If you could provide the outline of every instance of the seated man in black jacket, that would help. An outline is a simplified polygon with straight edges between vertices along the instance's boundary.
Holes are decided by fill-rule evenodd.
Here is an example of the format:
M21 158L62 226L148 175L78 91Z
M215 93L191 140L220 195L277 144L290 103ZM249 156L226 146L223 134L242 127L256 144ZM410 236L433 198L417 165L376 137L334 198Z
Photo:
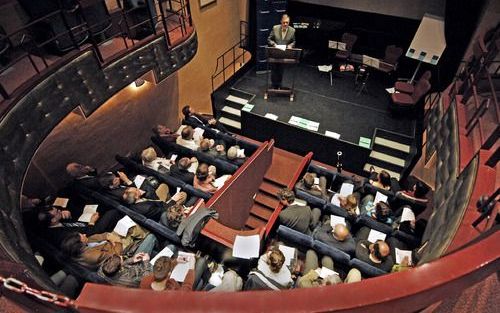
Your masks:
M314 238L322 242L338 249L351 255L354 255L356 247L355 241L348 229L345 225L341 224L336 224L333 229L329 221L328 221L316 231L314 235Z
M170 175L175 178L177 178L188 184L193 185L194 175L194 173L188 171L188 170L193 162L193 159L190 159L186 157L182 157L176 164L171 165L170 170Z
M358 242L355 255L358 259L363 261L386 272L390 272L394 263L392 258L390 254L390 248L388 244L382 240L378 240L374 243L372 243L367 240L362 240Z
M186 122L196 127L200 127L204 126L208 127L213 128L226 133L228 132L226 128L221 124L214 119L215 118L207 119L205 118L199 114L197 114L193 108L188 105L186 105L182 108L182 112L184 116L183 124L185 122Z
M168 208L176 204L182 204L186 202L187 196L186 192L181 192L177 193L173 196L166 202L159 200L149 199L144 197L145 193L143 190L133 187L128 187L123 195L123 199L129 206L129 208L145 216L146 217L159 222L161 216L166 210Z

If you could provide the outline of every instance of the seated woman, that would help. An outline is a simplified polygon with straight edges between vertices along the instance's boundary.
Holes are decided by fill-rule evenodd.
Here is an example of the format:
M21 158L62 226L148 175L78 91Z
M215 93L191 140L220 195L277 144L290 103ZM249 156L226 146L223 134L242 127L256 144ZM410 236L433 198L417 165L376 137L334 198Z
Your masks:
M211 156L216 157L224 158L226 155L226 153L224 145L220 144L216 144L214 140L205 138L200 142L200 146L198 150L198 151L206 153Z
M340 277L338 273L334 271L334 263L331 257L325 255L321 260L321 267L319 266L318 255L314 250L308 250L306 253L305 266L303 271L304 275L298 278L297 283L297 288L309 288L313 287L338 284L343 282L347 283L359 282L362 278L359 269L352 268L347 275L344 282ZM322 267L331 271L321 277L321 271Z
M390 207L387 203L380 201L377 204L370 209L366 211L366 215L378 221L379 222L384 223L388 225L392 225L393 221L393 215L392 211Z
M370 173L369 183L374 186L385 190L391 190L391 177L389 173L383 169L380 173L376 173L373 167L371 167L370 169L371 175Z
M213 194L217 191L217 187L214 186L213 183L215 181L215 177L213 174L209 173L209 166L205 163L201 163L198 167L195 174L193 186L196 188L201 190L205 192Z
M351 194L346 197L342 196L338 196L340 205L340 207L346 210L350 217L354 217L354 218L360 214L360 210L359 210L357 198L352 194Z
M429 187L427 186L423 183L419 181L418 181L412 186L411 190L407 190L399 191L395 194L414 201L416 201L425 203L429 202L426 196L429 191Z
M257 270L250 272L244 287L245 290L257 290L261 289L276 290L290 288L293 282L291 273L287 266L284 266L285 258L283 252L276 247L273 247L259 258Z
M171 160L163 158L158 157L156 152L153 147L149 147L145 149L144 149L141 154L142 164L146 167L162 173L167 173L170 168L171 164L173 163Z

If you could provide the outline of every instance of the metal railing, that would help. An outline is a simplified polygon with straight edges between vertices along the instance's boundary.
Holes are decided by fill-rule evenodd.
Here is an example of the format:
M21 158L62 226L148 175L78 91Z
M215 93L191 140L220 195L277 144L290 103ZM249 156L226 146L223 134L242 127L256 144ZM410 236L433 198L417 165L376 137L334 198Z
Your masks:
M145 1L145 6L139 7L129 7L124 0L116 0L117 10L110 13L104 0L100 0L91 2L83 0L70 9L60 8L33 20L14 31L7 34L0 34L0 57L9 56L8 61L2 68L0 64L0 95L4 100L9 99L16 90L24 83L49 68L54 61L65 56L69 52L82 50L83 46L91 45L101 63L105 63L126 52L145 41L160 33L164 33L168 48L183 41L191 34L193 25L190 13L189 0L159 0ZM52 35L41 40L37 34L43 26L55 21L62 22L63 28L56 31L50 29L46 31ZM90 6L99 8L101 17L92 23L87 18L94 17L84 13ZM31 71L8 71L21 62L28 62ZM15 73L14 80L20 82L14 87L6 88L6 81L2 82L2 74L12 80ZM69 44L63 48L57 46L62 39ZM79 22L71 24L68 20L68 15L72 18ZM52 53L55 49L59 54ZM115 45L110 49L109 44ZM26 68L24 63L21 67Z
M215 90L215 84L216 80L222 76L222 83L220 83L218 87L226 82L228 78L235 74L239 68L240 68L246 63L245 58L245 53L249 52L245 49L248 44L248 23L245 21L240 21L240 37L239 41L220 55L217 59L216 67L214 72L211 77L212 88L212 92L216 91ZM227 75L226 73L226 69L233 69ZM240 65L237 70L237 65L239 61ZM225 60L229 57L229 61Z

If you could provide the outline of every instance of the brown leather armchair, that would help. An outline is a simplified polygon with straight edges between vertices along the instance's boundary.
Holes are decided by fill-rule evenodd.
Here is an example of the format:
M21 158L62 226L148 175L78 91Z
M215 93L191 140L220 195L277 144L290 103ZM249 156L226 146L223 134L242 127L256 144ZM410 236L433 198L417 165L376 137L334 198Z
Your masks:
M414 85L409 83L410 82L397 81L394 87L396 91L408 94L412 94L414 91ZM429 81L431 78L431 72L429 71L425 71L421 76L419 80L425 80Z

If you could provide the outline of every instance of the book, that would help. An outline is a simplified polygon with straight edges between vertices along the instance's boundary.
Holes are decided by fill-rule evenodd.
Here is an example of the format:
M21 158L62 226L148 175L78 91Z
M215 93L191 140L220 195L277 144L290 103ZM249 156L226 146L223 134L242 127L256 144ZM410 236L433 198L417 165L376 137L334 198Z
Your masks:
M409 208L404 206L401 218L401 222L410 221L414 221L416 220L414 212Z
M256 258L259 257L260 245L260 239L259 235L245 236L236 235L233 247L232 256L234 257L246 259Z
M61 198L57 197L52 205L61 207L66 208L69 201L69 199L67 198Z
M140 175L136 175L134 179L134 183L137 188L140 188L141 187L143 183L146 178L145 176Z
M333 228L338 224L346 225L346 222L344 217L342 217L334 215L330 215L330 224L332 227Z
M166 247L162 249L154 258L150 260L150 264L153 265L159 257L164 256L168 257L170 258L173 254L173 252L167 247Z
M78 221L81 222L89 223L91 218L93 214L97 212L98 205L96 204L92 204L94 205L85 205L83 211L82 215L78 218Z
M375 206L378 202L383 202L387 203L388 196L381 193L377 191L376 194L373 204L374 202Z
M371 229L367 240L372 243L374 243L378 240L380 240L385 241L386 235L386 234L376 230L372 229Z
M129 229L134 226L137 225L130 217L126 215L121 219L118 221L113 231L114 232L123 237L126 237Z
M396 263L399 264L400 264L404 257L408 257L409 265L413 264L412 263L412 251L410 250L404 250L396 248L395 249Z

